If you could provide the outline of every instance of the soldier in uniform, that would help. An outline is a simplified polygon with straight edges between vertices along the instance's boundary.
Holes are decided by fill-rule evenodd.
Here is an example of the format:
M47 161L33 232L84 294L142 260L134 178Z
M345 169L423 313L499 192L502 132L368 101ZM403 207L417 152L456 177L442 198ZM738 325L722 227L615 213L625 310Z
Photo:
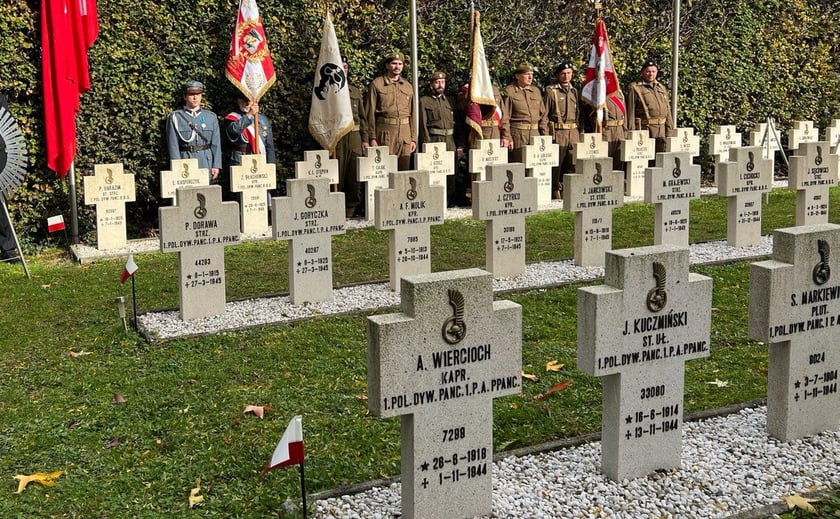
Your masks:
M417 136L415 132L415 115L413 111L413 86L401 76L404 65L404 55L400 52L394 52L384 57L385 73L375 79L370 83L366 102L369 145L374 146L384 145L389 147L390 153L398 156L398 170L409 170L411 154L416 150Z
M555 141L559 146L559 165L552 169L552 199L560 199L562 195L562 189L563 175L575 172L573 157L573 144L580 142L579 124L580 120L578 91L571 83L573 75L573 64L569 62L563 62L555 68L554 75L555 83L545 89L544 99L548 115L548 127Z
M223 124L224 133L226 141L231 147L230 163L235 166L241 164L241 156L254 153L252 145L254 133L254 119L258 116L259 146L259 153L265 155L267 163L276 163L274 140L271 123L265 115L259 113L258 103L252 101L239 90L237 97L238 108L226 115Z
M510 140L509 147L512 151L510 158L510 162L522 162L524 158L524 146L530 144L532 136L548 134L547 111L539 87L532 85L534 72L531 64L523 63L516 68L513 81L505 89L506 96L503 101L503 110L504 114L501 130L501 138Z
M463 147L455 143L460 142L461 124L456 121L456 109L455 98L445 94L447 76L445 72L435 71L429 77L430 94L419 98L419 110L420 120L419 127L421 144L430 143L445 143L447 151L454 151L456 163L460 160L463 153ZM456 195L460 202L465 202L466 186L464 182L455 183L456 178L449 177L448 182L448 192Z
M658 65L652 61L646 61L643 65L641 71L641 80L630 85L628 89L627 102L627 128L631 130L638 130L647 129L651 138L655 138L656 152L664 152L666 147L666 137L673 135L674 125L672 120L668 90L660 83L656 79L658 72Z
M357 215L359 208L363 208L360 187L358 180L358 166L357 159L362 153L362 143L368 141L362 94L360 89L350 84L350 70L346 56L342 56L343 66L347 80L354 121L354 129L340 139L336 146L335 155L339 165L339 188L345 195L346 216L349 218Z
M170 114L167 120L167 146L170 160L196 158L200 167L210 170L211 181L215 181L218 177L221 166L221 152L219 122L216 114L211 111L201 108L201 102L204 91L204 85L197 81L189 81L184 85L183 92L184 106Z

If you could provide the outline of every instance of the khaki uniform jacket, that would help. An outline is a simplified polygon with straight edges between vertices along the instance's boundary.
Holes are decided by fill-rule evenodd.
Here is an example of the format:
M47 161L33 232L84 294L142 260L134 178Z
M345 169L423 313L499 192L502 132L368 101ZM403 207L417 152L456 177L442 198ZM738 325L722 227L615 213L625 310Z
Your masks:
M578 91L572 86L564 87L558 83L547 87L544 96L548 117L548 126L554 141L562 147L571 145L580 141L580 117Z
M456 126L455 113L455 97L444 95L428 95L420 98L420 122L419 126L420 138L417 149L423 149L419 145L423 143L438 142L446 142L447 151L456 151Z
M546 107L539 89L533 85L522 88L512 83L505 88L506 96L503 101L503 119L501 131L501 138L507 138L513 141L514 149L519 149L530 143L531 135L548 135L547 112Z
M370 83L366 103L367 140L376 139L381 146L387 145L393 149L392 143L409 145L412 140L416 142L417 136L414 129L415 123L415 115L413 111L413 89L410 83L401 77L395 82L390 81L384 75L376 78Z
M627 113L626 128L630 130L648 129L652 138L663 138L672 134L674 127L671 113L668 90L659 82L647 83L643 81L630 84L628 89L627 102Z

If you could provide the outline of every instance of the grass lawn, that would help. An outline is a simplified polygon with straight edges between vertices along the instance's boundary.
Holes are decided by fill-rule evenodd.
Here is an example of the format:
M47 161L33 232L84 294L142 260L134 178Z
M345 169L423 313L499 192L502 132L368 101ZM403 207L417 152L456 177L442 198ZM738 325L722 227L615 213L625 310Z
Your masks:
M113 298L130 294L129 285L119 285L124 259L80 265L71 262L57 249L27 259L34 279L27 280L19 266L0 265L0 469L0 517L156 518L161 517L262 517L279 513L285 500L298 498L297 470L278 470L263 477L259 475L292 415L303 414L308 492L399 474L399 419L381 420L367 412L365 314L351 314L149 345L134 333L124 334ZM497 452L600 430L601 382L576 370L576 291L579 285L505 295L523 306L523 371L540 376L538 382L524 381L522 394L498 399L494 403L494 439ZM741 262L693 269L714 279L711 358L687 363L685 406L687 413L765 396L767 348L747 339L749 264ZM288 290L286 244L267 241L247 243L226 249L228 299L280 293ZM387 279L387 234L366 228L334 238L335 284ZM436 271L484 266L484 223L458 219L432 228L432 269ZM149 254L136 257L138 304L141 312L178 306L176 255ZM527 225L528 261L570 258L573 253L573 215L553 211L529 217ZM651 245L653 238L653 208L637 202L615 210L615 248ZM726 200L715 196L691 203L691 241L722 239L726 233ZM764 232L794 224L795 193L776 190L764 207ZM65 470L54 487L31 486L17 495L14 475ZM571 381L570 388L537 401L533 397L565 379ZM199 479L204 502L190 512L187 497ZM840 222L840 188L831 192L831 222ZM263 419L241 412L248 404L272 406ZM545 364L554 359L565 366L558 372L546 371ZM715 379L729 381L727 388L708 384Z

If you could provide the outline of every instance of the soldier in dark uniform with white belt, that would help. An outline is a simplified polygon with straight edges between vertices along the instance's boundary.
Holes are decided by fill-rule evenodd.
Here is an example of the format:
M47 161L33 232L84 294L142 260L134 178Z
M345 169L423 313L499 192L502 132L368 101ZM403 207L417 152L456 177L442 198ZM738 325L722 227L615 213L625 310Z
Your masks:
M641 80L630 85L628 89L627 102L627 114L626 127L631 130L638 130L647 129L651 138L655 138L656 146L656 152L664 152L666 148L666 137L673 135L674 125L671 115L671 110L668 90L660 83L656 79L658 72L658 65L652 61L646 61L643 65L641 71Z
M201 107L201 102L204 91L204 85L197 81L188 81L184 86L184 106L170 114L167 120L167 143L168 153L171 160L196 158L200 168L209 169L211 181L215 181L218 177L221 166L221 152L219 122L216 114Z
M510 139L509 147L512 151L509 162L524 162L524 146L530 144L532 136L548 135L547 112L540 90L536 85L532 85L534 69L530 64L523 63L516 68L513 81L506 87L503 108L503 125L501 129L501 137Z
M361 204L362 197L358 177L358 164L357 160L362 154L362 143L368 140L362 94L360 89L350 84L350 70L346 56L342 57L344 71L348 81L348 87L354 122L354 126L352 130L339 140L336 146L335 155L339 165L339 188L345 195L346 217L361 216L358 212L359 208L364 208Z
M259 113L259 104L252 101L239 91L237 97L238 108L225 116L223 124L225 138L231 149L230 162L232 166L241 165L241 155L255 154L253 144L254 138L254 119L258 117L259 144L258 153L265 155L267 163L276 163L275 147L271 122L265 115Z
M454 96L446 95L446 86L447 74L442 71L435 71L429 77L430 94L422 96L419 101L419 109L420 121L419 126L421 150L423 149L422 145L428 143L445 143L447 151L454 151L456 165L463 155L463 147L455 143L462 141L461 134L462 117L456 118L456 104ZM465 202L466 184L462 182L456 184L456 174L448 178L448 192L452 196L456 196L461 203ZM456 205L454 198L450 205Z
M388 146L390 153L398 156L398 170L407 170L410 166L411 154L415 152L417 145L417 137L415 127L415 115L413 109L413 86L401 76L404 65L404 55L400 52L393 52L384 58L385 72L370 83L366 102L369 146Z
M552 168L552 199L560 199L562 195L562 184L564 175L575 172L573 156L573 145L580 142L580 124L579 97L577 89L571 83L573 75L573 64L569 62L563 62L555 68L554 77L556 82L545 89L544 99L548 115L548 125L550 133L559 147L559 162L557 167Z

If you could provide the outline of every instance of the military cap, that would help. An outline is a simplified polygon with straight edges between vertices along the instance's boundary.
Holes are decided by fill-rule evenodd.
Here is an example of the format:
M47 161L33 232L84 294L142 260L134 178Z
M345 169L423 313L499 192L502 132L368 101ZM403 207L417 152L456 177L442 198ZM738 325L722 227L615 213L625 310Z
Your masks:
M515 70L515 74L531 72L534 72L533 66L529 63L520 63Z
M403 53L399 51L395 51L388 54L384 57L384 63L387 64L391 62L396 60L401 61L405 61L405 57Z
M574 68L573 64L569 61L566 61L562 62L556 67L554 71L554 75L556 75L566 69L569 69L574 70Z
M183 86L183 90L185 94L190 94L199 93L203 94L205 90L203 83L193 80L191 80L186 82Z
M651 59L647 59L642 65L640 70L643 70L647 68L652 66L658 68L656 69L660 69L657 63L653 60Z
M430 74L428 78L429 82L431 82L440 79L447 79L447 75L444 71L437 70Z

